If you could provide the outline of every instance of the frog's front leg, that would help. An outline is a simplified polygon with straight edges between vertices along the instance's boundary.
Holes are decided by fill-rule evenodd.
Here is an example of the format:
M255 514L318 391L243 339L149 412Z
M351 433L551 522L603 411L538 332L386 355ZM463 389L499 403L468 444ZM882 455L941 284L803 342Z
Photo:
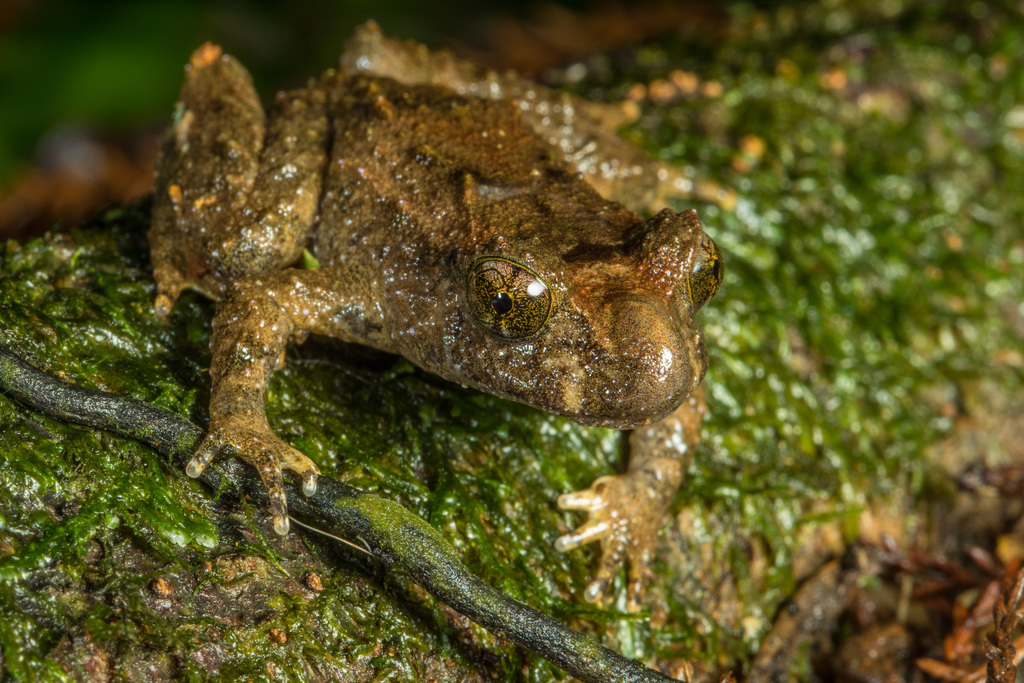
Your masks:
M628 471L624 474L601 477L587 489L559 496L558 503L562 509L589 511L590 517L586 523L556 540L556 549L566 551L592 541L600 541L602 550L599 569L583 595L588 601L597 602L604 596L613 577L625 560L629 561L627 608L631 611L639 610L641 597L648 582L658 534L675 493L679 487L698 440L700 424L706 412L703 384L671 414L662 421L631 431L629 445L630 450Z
M268 491L275 530L284 536L289 527L282 472L289 469L302 477L304 493L308 496L315 493L319 470L313 461L278 438L270 428L265 415L265 392L268 380L279 363L287 343L292 340L301 342L311 331L345 337L339 310L352 305L352 301L337 292L334 284L338 275L333 269L297 270L292 269L264 276L250 276L237 281L227 290L215 318L212 344L210 422L208 434L186 469L189 476L198 477L217 454L235 454L256 468Z

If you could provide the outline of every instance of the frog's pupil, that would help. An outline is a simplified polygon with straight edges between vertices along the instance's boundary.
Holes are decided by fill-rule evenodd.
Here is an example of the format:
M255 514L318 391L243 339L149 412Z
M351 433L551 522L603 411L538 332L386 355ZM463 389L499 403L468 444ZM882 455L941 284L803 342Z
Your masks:
M497 316L503 316L509 312L512 308L513 302L511 297L505 292L499 292L491 298L490 303L491 306Z

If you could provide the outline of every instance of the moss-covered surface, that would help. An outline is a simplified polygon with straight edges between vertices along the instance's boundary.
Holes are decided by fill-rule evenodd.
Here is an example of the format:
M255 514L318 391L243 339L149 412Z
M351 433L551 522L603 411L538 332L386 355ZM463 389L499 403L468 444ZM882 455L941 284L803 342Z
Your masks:
M712 667L743 666L801 575L838 547L824 529L857 539L864 510L881 505L908 512L949 489L945 473L928 462L928 450L955 429L957 415L985 409L979 386L1020 410L1024 343L1024 34L1020 10L1009 3L833 2L760 11L736 5L717 38L664 41L586 63L586 77L571 86L592 98L621 99L635 83L649 83L641 119L623 133L673 163L736 188L741 198L736 211L697 206L726 258L726 280L719 296L702 314L711 352L709 420L656 567L649 621L591 608L579 600L595 556L588 552L555 553L552 541L580 518L553 509L555 497L622 466L618 434L591 429L439 381L399 360L324 341L293 349L267 394L276 432L315 459L326 473L390 497L431 521L487 583L596 635L622 652L666 667L689 655ZM360 553L310 535L274 538L261 511L224 504L142 445L44 419L0 397L0 643L4 675L15 680L370 680L551 680L555 671L437 605L400 574L384 575ZM203 423L211 304L186 296L165 326L154 318L145 241L146 207L111 213L84 229L6 248L0 257L0 341L37 364L81 384L157 403ZM677 69L719 83L687 96L664 86L684 82ZM928 521L906 513L906 529Z

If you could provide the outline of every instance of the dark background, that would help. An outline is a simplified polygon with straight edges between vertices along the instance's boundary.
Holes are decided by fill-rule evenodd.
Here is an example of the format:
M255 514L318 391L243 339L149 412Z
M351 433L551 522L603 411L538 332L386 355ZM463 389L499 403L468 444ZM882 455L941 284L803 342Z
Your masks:
M494 68L513 68L533 75L582 55L632 43L694 23L693 17L706 15L710 4L690 2L597 3L591 2L487 2L448 0L442 2L293 0L289 2L222 0L155 0L145 1L3 0L0 4L0 238L36 234L58 222L68 227L86 219L105 203L128 203L149 190L156 137L169 118L189 53L206 40L218 43L248 66L265 97L279 89L301 85L307 78L334 65L352 28L369 19L377 20L387 34L453 50Z

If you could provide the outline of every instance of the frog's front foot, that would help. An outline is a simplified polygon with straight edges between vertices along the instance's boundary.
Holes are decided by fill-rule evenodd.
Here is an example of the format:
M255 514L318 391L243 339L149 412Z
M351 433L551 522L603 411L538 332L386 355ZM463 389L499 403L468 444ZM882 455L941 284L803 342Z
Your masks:
M558 500L559 507L568 510L584 510L590 513L588 521L570 533L558 538L554 546L561 551L567 551L593 541L600 541L602 551L599 569L584 593L585 600L599 604L606 595L608 587L624 560L629 560L627 595L627 609L632 612L639 611L641 597L651 575L650 568L661 524L672 495L664 496L640 473L631 472L626 474L601 477L589 489L561 495Z
M186 473L191 477L198 477L218 454L236 455L257 469L267 491L275 531L281 535L286 535L289 529L286 497L283 484L283 470L290 470L302 477L302 491L307 497L316 493L319 470L315 463L305 455L280 440L263 421L235 418L211 422L209 432L186 468Z

